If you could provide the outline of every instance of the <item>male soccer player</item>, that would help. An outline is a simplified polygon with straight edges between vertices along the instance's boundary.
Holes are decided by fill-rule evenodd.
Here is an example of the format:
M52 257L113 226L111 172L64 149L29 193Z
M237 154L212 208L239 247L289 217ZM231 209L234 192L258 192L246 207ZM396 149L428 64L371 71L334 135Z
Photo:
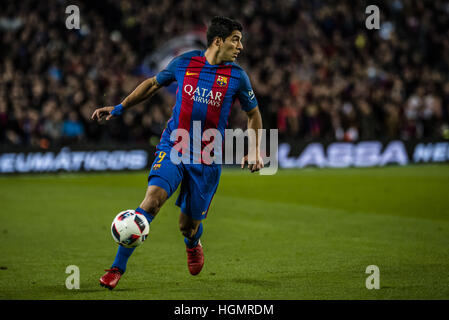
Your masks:
M256 131L256 140L252 144L256 149L254 159L248 159L248 155L242 159L242 169L248 161L248 167L253 173L264 167L258 148L260 138L257 134L257 130L262 128L262 121L255 96L248 77L244 70L234 62L243 49L242 40L242 25L236 21L225 17L214 17L207 31L207 51L196 50L185 53L173 59L166 68L155 76L142 82L122 103L114 107L110 106L96 109L92 116L93 120L110 119L120 115L129 108L153 96L161 87L177 81L178 88L172 116L168 121L157 148L156 157L149 174L147 192L136 212L143 214L150 224L163 204L176 190L181 183L180 193L175 204L181 208L179 224L186 245L188 268L191 275L197 275L203 267L204 257L200 238L203 232L202 220L206 217L211 202L217 188L221 172L221 164L194 161L198 155L193 152L189 156L189 161L184 160L176 164L171 157L172 147L181 153L186 151L180 140L173 141L170 137L174 130L184 130L193 138L193 121L201 123L201 134L208 129L217 129L223 138L232 104L237 97L248 116L248 128ZM114 263L100 279L101 286L113 289L126 269L127 262L134 249L119 246Z

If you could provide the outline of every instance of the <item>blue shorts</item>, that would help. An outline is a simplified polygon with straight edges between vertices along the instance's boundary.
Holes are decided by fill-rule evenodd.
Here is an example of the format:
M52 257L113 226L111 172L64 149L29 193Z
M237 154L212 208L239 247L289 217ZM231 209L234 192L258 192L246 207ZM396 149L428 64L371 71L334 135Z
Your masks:
M170 151L156 151L156 157L151 168L148 179L148 186L153 185L163 188L167 192L168 198L175 192L181 183L180 193L176 201L176 205L180 207L182 212L187 215L196 220L201 220L206 218L210 204L217 189L221 173L221 165L214 164L210 165L200 164L174 164L170 159Z

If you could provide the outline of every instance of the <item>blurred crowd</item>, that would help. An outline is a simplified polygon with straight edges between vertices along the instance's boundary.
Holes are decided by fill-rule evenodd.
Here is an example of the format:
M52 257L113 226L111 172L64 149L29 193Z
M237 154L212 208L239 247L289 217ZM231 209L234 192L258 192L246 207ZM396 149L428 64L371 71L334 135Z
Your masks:
M158 71L145 64L146 58L172 38L191 32L205 34L208 22L215 15L229 16L240 21L244 27L243 39L244 51L237 61L248 73L258 100L266 128L278 128L281 138L352 141L372 139L449 139L449 3L443 0L347 1L252 0L233 2L222 0L209 1L195 0L134 1L114 0L83 2L22 0L2 2L0 8L0 146L29 146L46 149L53 145L76 143L90 144L124 142L157 143L172 110L174 95L167 90L162 90L151 100L133 108L122 117L104 125L91 121L90 117L95 107L119 104L141 81ZM364 22L368 16L364 9L371 4L379 5L380 13L380 30L368 30ZM66 7L73 4L80 6L81 29L66 29ZM231 113L230 127L246 127L246 117L237 102Z

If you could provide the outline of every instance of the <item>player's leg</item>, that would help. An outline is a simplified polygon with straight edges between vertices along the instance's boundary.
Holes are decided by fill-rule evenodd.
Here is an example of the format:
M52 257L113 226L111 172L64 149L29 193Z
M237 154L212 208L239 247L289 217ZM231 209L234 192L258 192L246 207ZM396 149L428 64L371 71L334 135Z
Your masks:
M100 279L100 285L112 290L118 283L122 275L126 270L127 262L136 248L128 248L121 246L119 246L113 263L110 269L106 270L107 272ZM167 192L161 187L154 185L150 185L147 189L146 194L144 199L136 211L144 215L149 223L150 224L168 197Z
M159 151L156 158L153 163L148 179L148 186L145 197L139 206L136 211L144 215L147 219L150 224L165 202L174 192L177 188L183 176L181 167L172 163L169 158L169 154L163 151ZM119 246L115 259L112 265L111 269L106 270L107 272L100 280L100 284L112 290L117 284L121 276L126 270L127 263L135 248L127 248Z
M163 151L159 151L153 163L148 179L148 188L144 199L136 210L138 212L142 213L147 219L149 223L151 223L167 199L174 193L183 177L182 170L179 165L176 165L171 162L169 153ZM119 246L116 258L112 266L120 269L122 273L126 271L126 264L129 258L135 249L136 248L127 248Z
M193 275L199 274L203 267L204 263L204 255L202 246L200 240L200 238L203 232L203 227L202 220L197 220L182 212L181 213L179 219L179 224L180 230L184 237L184 241L186 245L187 261L189 272Z
M158 186L154 185L150 185L147 189L146 194L144 199L136 210L136 212L143 214L146 218L149 224L151 223L168 197L167 192L162 188ZM127 248L119 245L115 259L112 265L111 269L115 268L119 269L121 273L125 273L127 263L131 255L136 248Z
M196 275L201 271L204 264L204 256L202 246L200 239L203 233L203 227L202 220L206 218L208 210L214 195L217 189L221 170L221 166L191 165L186 165L185 177L181 185L181 190L176 203L181 209L181 214L179 220L179 224L180 230L184 237L184 241L186 245L187 259L189 271L192 275Z
M182 211L179 218L179 227L182 234L183 234L185 243L188 248L192 248L197 245L201 236L203 232L203 227L202 220L196 220L184 213Z
M162 206L169 197L167 192L164 187L158 186L162 184L156 181L157 179L155 178L150 182L146 192L145 198L144 199L136 210L144 215L147 219L150 224L159 211ZM164 184L168 184L164 181L163 182Z

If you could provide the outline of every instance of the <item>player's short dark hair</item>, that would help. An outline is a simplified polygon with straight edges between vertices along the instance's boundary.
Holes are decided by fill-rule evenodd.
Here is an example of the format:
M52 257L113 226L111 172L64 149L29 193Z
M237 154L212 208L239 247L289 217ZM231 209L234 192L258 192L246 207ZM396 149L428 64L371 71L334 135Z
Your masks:
M226 17L220 16L216 16L212 19L207 31L207 46L210 47L215 37L218 37L224 40L229 36L230 36L233 31L237 30L241 32L243 28L241 24L237 21Z

